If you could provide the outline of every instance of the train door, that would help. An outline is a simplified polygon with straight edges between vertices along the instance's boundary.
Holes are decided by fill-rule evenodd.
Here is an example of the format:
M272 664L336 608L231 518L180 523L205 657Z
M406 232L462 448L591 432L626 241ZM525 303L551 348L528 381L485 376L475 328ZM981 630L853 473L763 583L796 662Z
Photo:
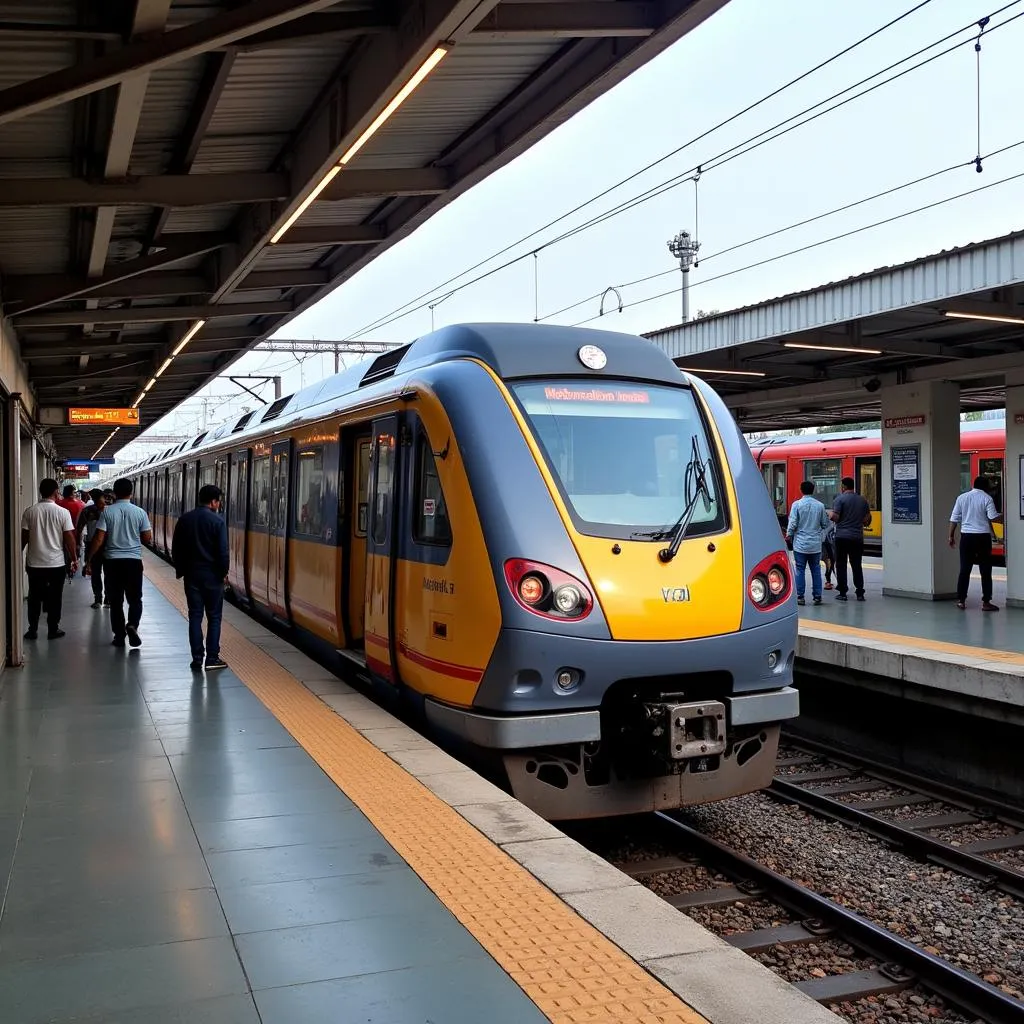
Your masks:
M994 502L997 512L1003 513L1003 501L1004 460L1002 456L992 456L983 453L978 460L978 475L984 477L988 480L990 492ZM1002 522L993 523L994 541L997 552L1002 554L1002 544L1004 535Z
M276 615L286 620L289 616L287 606L287 545L290 469L290 440L274 444L271 450L271 495L270 508L267 592L269 606Z
M881 494L880 486L881 474L881 456L876 456L856 457L854 474L858 492L867 502L872 513L872 520L870 526L864 529L865 541L880 541L882 534Z
M361 431L352 435L345 431L342 436L342 457L349 460L349 479L354 483L348 490L349 505L346 518L349 524L346 544L344 598L347 615L346 634L352 647L364 646L364 616L366 597L367 555L367 531L368 527L371 453L371 435Z
M761 472L779 522L782 529L786 529L788 517L786 494L786 462L766 462L761 465Z
M248 530L249 450L245 449L231 454L228 474L229 484L229 504L228 511L230 559L229 582L236 592L251 600L248 558Z
M374 420L370 464L369 521L367 525L364 618L365 649L367 665L382 678L398 683L394 667L394 638L392 630L392 588L396 533L395 492L398 475L398 419L395 414Z
M269 449L261 445L252 453L249 485L250 491L248 536L246 544L246 582L252 600L264 605L269 603L267 591L269 552L271 458Z

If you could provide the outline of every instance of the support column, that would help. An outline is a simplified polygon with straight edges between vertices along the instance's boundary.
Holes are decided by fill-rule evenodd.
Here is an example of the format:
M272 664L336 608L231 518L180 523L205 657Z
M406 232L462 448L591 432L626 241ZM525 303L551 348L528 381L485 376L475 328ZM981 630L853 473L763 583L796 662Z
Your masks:
M1005 456L1003 506L1007 577L1006 604L1011 607L1024 607L1024 502L1020 469L1020 462L1024 454L1024 370L1006 374L1006 449Z
M4 583L7 600L4 627L6 633L5 656L8 665L15 667L24 664L22 635L24 583L25 577L21 547L21 513L23 509L22 496L21 462L22 444L20 435L21 423L21 408L20 395L14 394L6 401L1 412L4 418L3 440L4 444L2 481L4 518L2 526L6 538Z
M960 398L958 385L944 382L892 386L881 391L882 433L883 595L942 601L955 598L959 561L957 552L948 546L949 513L960 490Z
M20 459L21 463L20 488L18 515L38 499L38 486L43 477L38 475L39 460L37 454L37 446L33 437L20 437L20 423L15 431L15 438L20 438Z

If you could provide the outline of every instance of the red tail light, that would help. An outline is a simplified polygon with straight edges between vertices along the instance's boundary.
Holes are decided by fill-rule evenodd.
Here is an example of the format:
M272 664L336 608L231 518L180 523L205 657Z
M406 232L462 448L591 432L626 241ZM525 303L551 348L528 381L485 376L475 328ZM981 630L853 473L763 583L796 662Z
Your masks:
M593 599L587 587L574 577L554 567L522 559L509 559L504 566L506 581L517 602L524 608L543 617L560 620L581 620L589 614L593 606Z
M792 576L787 551L777 551L764 559L753 569L748 578L747 589L748 598L757 610L766 611L785 601L789 597L792 587Z

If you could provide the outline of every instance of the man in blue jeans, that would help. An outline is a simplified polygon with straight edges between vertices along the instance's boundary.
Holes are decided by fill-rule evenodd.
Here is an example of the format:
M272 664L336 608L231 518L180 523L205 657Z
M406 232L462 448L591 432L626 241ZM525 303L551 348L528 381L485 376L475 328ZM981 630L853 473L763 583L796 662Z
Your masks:
M794 554L797 597L798 605L805 605L806 567L810 567L811 575L813 604L820 605L822 601L821 559L823 536L830 525L830 520L823 503L813 497L814 484L808 480L800 484L802 496L792 505L786 535L787 541L791 542Z
M199 491L197 507L183 515L176 524L172 540L172 559L178 578L183 578L189 616L189 635L192 659L190 667L196 672L204 667L208 671L226 668L226 664L220 657L220 637L225 583L229 567L229 548L226 522L219 512L223 492L214 485L204 485ZM207 620L207 633L204 653L203 621L204 613Z

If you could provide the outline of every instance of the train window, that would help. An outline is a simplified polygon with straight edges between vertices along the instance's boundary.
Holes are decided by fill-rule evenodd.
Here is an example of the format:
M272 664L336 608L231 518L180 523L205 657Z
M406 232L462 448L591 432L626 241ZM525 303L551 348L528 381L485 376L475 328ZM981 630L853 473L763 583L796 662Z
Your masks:
M358 443L357 464L356 517L354 534L359 537L366 537L371 444L370 439L361 439Z
M180 467L172 467L168 473L168 514L173 517L179 517L182 513L182 473Z
M990 486L990 493L993 499L997 512L1002 513L1003 509L1003 458L981 458L979 462L979 475L986 477Z
M272 517L271 530L285 532L287 521L289 455L285 450L273 456L272 505L271 511Z
M835 499L840 492L842 473L842 461L837 459L827 460L807 460L804 464L804 479L811 482L815 485L814 497L821 501L828 509L832 508Z
M960 487L961 493L968 491L972 488L971 459L971 454L962 454L960 461Z
M233 466L231 477L231 489L229 505L230 522L234 525L244 528L246 520L246 502L248 491L248 452L241 452L232 457Z
M413 534L416 543L450 546L453 541L449 517L433 451L425 433L421 433L418 444L415 494L414 499Z
M321 537L323 530L323 508L324 456L323 447L301 449L297 452L293 531L297 535L312 537Z
M774 508L777 514L786 514L786 463L778 463L766 463L762 465L762 474Z
M597 535L629 537L637 532L660 533L674 524L692 502L689 536L721 530L727 523L716 456L692 393L687 389L604 380L597 387L593 380L517 384L514 389L581 531Z
M199 487L205 486L216 482L216 469L214 465L210 464L200 465L199 474Z
M270 480L270 455L255 457L252 463L252 478L250 506L251 510L251 522L254 527L265 527L269 526Z
M374 461L375 483L375 503L373 511L372 536L375 544L382 544L386 542L388 534L389 512L393 483L395 448L395 439L392 434L384 433L377 437L376 456Z
M190 462L186 465L185 476L185 487L183 501L183 511L187 511L195 507L197 490L196 486L197 472L197 464L194 462Z
M878 511L880 507L879 502L878 482L879 468L875 462L866 462L858 466L858 491L867 502L870 509Z

